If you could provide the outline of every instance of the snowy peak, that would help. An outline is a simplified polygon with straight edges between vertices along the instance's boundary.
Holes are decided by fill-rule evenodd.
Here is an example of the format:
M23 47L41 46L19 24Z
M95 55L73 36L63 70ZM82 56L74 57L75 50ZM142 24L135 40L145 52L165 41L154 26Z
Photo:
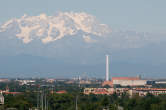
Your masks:
M3 24L0 28L0 32L7 32L12 30L13 29L15 30L13 34L17 36L16 37L20 39L25 43L29 43L34 40L37 39L41 40L42 43L47 43L55 41L62 38L66 36L73 36L77 34L81 31L85 34L83 36L95 35L96 36L104 36L109 33L111 32L111 30L106 24L102 24L93 16L83 12L79 13L69 12L58 12L56 15L52 16L48 16L45 14L41 14L38 16L29 16L25 14L25 15L20 18L16 19L12 19ZM88 37L84 37L86 42L90 40L93 41L92 39Z

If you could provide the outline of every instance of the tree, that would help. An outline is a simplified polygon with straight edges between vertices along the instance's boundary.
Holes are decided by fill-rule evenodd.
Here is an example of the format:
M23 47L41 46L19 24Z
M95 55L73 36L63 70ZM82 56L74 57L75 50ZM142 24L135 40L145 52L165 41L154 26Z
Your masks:
M118 110L118 108L116 104L110 104L109 106L109 110Z
M106 109L109 105L109 100L107 96L104 96L102 100L101 101L101 106L106 107Z

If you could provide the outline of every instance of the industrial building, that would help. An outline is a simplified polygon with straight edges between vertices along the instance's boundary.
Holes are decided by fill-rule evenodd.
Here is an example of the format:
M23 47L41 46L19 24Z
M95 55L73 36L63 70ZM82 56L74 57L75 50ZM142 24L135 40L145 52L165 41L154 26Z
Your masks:
M136 77L112 77L112 80L110 81L104 81L102 85L104 85L102 86L108 85L112 87L115 85L126 86L143 86L147 85L147 80L143 80Z
M139 77L112 77L112 80L110 80L109 73L109 55L106 55L106 78L104 82L103 81L102 86L109 85L111 87L115 86L113 85L128 86L145 86L147 84L147 80L143 80Z
M143 80L138 77L113 77L112 79L113 85L117 85L126 86L145 86L147 84L147 80Z

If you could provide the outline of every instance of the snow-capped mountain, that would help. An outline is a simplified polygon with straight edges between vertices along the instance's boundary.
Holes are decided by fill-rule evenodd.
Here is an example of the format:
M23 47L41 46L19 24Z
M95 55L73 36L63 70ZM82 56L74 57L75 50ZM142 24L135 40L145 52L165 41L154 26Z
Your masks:
M41 14L38 16L29 16L25 14L25 15L20 18L14 18L4 23L0 26L0 39L1 41L5 39L6 40L16 39L20 41L24 44L31 44L31 46L33 42L39 42L43 44L49 44L54 43L56 44L58 40L67 39L79 39L78 36L80 37L81 40L89 44L89 43L93 43L102 44L104 48L108 47L112 49L133 48L139 48L152 43L158 43L164 40L166 40L164 35L144 32L128 31L122 30L114 31L107 25L99 22L96 17L93 16L89 14L83 12L79 13L69 12L59 12L52 16L48 16L45 14ZM81 41L77 41L75 42L79 42Z
M17 38L22 40L25 43L29 43L34 40L38 39L41 40L42 43L47 43L55 41L61 39L66 36L73 36L77 34L81 31L85 34L83 38L84 38L86 42L93 42L89 36L88 38L88 34L94 35L97 36L102 36L111 32L111 30L107 25L99 23L95 17L94 16L81 12L83 13L64 12L65 13L60 12L52 16L48 16L45 14L41 14L38 16L31 16L25 15L18 19L12 19L8 21L1 26L0 32L7 32L12 30L13 32L12 34L16 36Z

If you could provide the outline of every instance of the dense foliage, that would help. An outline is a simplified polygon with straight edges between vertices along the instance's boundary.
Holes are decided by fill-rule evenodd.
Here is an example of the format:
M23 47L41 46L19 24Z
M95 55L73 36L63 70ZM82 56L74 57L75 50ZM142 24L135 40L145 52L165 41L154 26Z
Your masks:
M141 110L166 110L166 95L158 96L157 97L150 94L149 94L145 97L140 97L136 96L132 98L130 98L126 95L119 97L115 94L109 96L103 95L96 95L90 94L92 95L77 94L78 110L101 110L104 108L109 108L109 110L118 110L118 106L119 108L120 106L124 108L124 110L140 110L141 107ZM28 109L36 106L36 98L35 94L29 93L25 93L25 94L13 96L14 95L9 95L5 96L5 103L4 107L7 108L16 108L19 110L28 110ZM73 110L75 109L76 101L76 96L75 94L71 94L67 93L69 94L48 94L48 99L49 103L48 108L49 106L49 110Z
M16 95L4 95L5 99L5 103L4 106L1 106L0 109L1 110L9 108L15 108L18 110L29 110L29 108L33 108L37 107L41 108L41 97L42 93L44 93L46 97L47 100L48 110L75 110L77 104L78 106L78 110L101 110L105 109L110 110L121 110L118 108L122 108L125 110L166 110L166 95L154 96L150 94L144 97L135 96L131 98L126 94L125 93L120 96L120 98L117 94L109 95L96 95L92 94L88 95L83 94L83 88L87 86L86 85L82 86L78 86L77 84L70 84L58 83L51 85L53 84L39 84L43 86L39 86L41 87L34 85L27 85L19 86L18 83L7 83L9 84L0 83L0 87L4 89L7 85L9 87L11 91L17 91L22 92L22 94ZM55 91L59 91L60 90L65 90L68 92L63 94L59 94L55 93ZM54 91L53 93L49 92L52 90Z

